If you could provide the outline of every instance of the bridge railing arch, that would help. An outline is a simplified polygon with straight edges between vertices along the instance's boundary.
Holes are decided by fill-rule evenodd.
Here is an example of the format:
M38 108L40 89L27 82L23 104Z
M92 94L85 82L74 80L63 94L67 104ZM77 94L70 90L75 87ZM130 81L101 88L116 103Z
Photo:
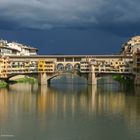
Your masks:
M74 66L74 69L80 71L80 63L76 63Z
M56 64L56 72L69 72L80 71L80 63L60 63Z
M65 67L63 63L58 63L56 66L56 70L57 72L61 72L64 71Z
M65 66L65 71L68 72L72 72L74 69L73 65L71 63L67 63Z

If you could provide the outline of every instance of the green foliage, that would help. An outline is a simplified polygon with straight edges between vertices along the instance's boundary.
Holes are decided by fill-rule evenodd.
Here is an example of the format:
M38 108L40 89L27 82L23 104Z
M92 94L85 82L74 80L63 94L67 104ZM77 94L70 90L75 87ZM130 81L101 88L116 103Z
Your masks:
M0 81L0 88L5 87L8 85L6 82L2 81Z
M122 75L114 75L113 78L114 80L120 82L121 83L128 84L132 84L133 83L133 79L132 79L129 77Z
M27 83L25 82L30 83L35 83L37 80L35 78L31 77L27 77L23 78L20 78L16 80L14 80L18 83Z

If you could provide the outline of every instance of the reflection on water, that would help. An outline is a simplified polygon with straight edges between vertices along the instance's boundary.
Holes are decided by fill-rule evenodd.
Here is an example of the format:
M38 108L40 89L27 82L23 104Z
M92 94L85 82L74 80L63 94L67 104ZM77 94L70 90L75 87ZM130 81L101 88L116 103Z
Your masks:
M67 84L54 85L50 87L27 84L14 84L16 85L11 85L7 88L0 89L0 128L4 130L14 134L16 136L12 139L18 139L22 140L31 139L29 140L36 139L45 138L51 140L89 140L114 139L120 139L127 140L131 139L135 140L140 138L140 87L134 87L115 85L101 85L97 86L75 85L65 85Z

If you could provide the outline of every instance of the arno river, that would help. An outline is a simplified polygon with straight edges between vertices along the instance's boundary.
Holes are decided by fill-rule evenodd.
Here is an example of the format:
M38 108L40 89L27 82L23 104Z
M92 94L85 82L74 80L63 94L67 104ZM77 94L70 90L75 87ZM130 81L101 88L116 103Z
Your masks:
M121 85L117 84L101 84L97 86L88 86L85 84L77 84L72 82L70 83L53 83L50 87L44 86L41 87L36 84L22 83L15 84L11 85L7 88L0 88L0 128L1 132L0 140L139 140L140 138L140 87L126 86Z

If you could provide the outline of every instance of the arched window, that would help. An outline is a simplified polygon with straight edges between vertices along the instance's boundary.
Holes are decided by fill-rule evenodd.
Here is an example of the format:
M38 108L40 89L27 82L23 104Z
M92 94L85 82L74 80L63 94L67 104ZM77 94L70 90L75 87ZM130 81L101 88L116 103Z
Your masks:
M64 65L61 63L60 62L57 66L57 71L63 71L64 69Z
M73 69L73 68L72 64L68 63L67 65L66 63L65 70L68 71L72 71Z

